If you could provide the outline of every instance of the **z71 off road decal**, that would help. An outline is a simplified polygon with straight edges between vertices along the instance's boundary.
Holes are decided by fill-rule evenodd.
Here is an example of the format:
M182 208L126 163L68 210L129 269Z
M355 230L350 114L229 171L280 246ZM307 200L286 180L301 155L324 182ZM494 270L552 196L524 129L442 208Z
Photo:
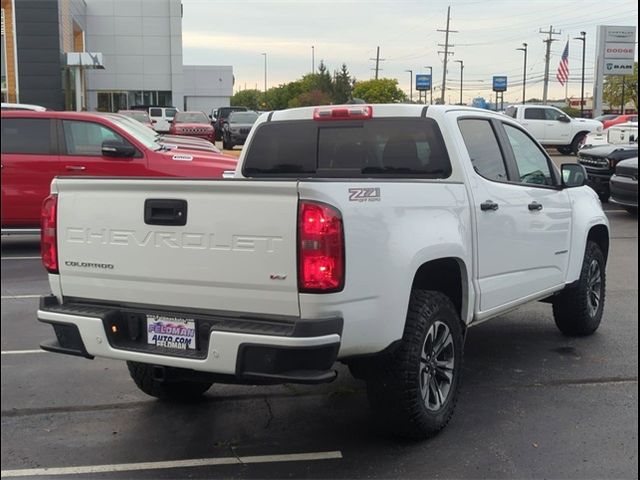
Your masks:
M349 188L349 201L360 202L374 202L381 201L381 195L380 188L366 187L361 188Z

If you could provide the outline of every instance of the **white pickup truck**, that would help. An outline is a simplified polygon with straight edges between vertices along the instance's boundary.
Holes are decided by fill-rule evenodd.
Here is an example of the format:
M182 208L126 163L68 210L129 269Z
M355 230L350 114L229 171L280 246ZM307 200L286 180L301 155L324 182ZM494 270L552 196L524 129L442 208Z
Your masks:
M596 120L571 117L556 107L544 105L512 105L505 110L505 114L513 118L525 128L541 144L546 147L554 147L562 154L567 155L572 153L576 155L582 144L586 135L592 132L602 132L603 126L601 122Z
M42 297L37 319L52 325L57 338L41 345L45 350L90 358L103 357L127 361L132 380L147 394L166 399L186 399L202 394L214 383L321 383L335 379L334 362L345 362L356 377L366 380L372 406L397 434L425 438L443 429L453 414L460 380L465 333L469 327L535 300L552 303L557 326L566 335L590 335L600 326L605 299L605 270L609 246L609 224L595 192L584 185L585 169L577 164L564 165L560 173L542 147L516 122L503 115L464 107L403 105L353 105L294 109L262 114L251 133L232 180L57 178L43 207L42 236L43 257L53 295Z

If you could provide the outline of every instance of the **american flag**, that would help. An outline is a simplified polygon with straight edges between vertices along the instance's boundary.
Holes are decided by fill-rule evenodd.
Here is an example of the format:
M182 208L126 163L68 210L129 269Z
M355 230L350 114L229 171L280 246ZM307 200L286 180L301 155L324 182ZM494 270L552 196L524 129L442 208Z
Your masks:
M569 63L568 59L569 51L569 42L568 39L562 54L561 60L557 70L556 77L560 84L564 86L568 79L569 75Z

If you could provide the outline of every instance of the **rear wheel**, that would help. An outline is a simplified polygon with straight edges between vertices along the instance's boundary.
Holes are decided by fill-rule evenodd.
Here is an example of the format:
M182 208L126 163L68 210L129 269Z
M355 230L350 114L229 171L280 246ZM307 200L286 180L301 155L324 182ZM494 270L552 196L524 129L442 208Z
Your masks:
M416 290L412 292L403 337L399 346L384 362L380 362L381 370L376 378L369 377L368 394L373 411L381 422L394 433L407 438L429 438L444 428L452 417L457 400L462 363L463 338L461 320L449 298L439 292Z
M555 323L562 333L569 336L585 336L593 334L600 325L604 309L606 289L606 264L602 250L595 242L589 241L585 253L580 278L577 285L564 291L553 300L553 308Z
M200 397L212 386L213 382L211 381L188 379L190 371L177 368L164 367L164 368L154 365L128 361L127 365L130 375L140 390L149 395L163 400L174 401L192 401ZM170 374L170 378L162 378L158 373L158 369L163 372Z

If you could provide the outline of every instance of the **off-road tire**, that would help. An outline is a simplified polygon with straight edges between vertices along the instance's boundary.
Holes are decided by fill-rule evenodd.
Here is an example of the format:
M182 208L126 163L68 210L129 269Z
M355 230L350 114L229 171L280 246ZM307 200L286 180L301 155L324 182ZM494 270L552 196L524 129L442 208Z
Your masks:
M411 295L403 337L398 347L392 351L384 361L379 363L381 367L378 376L375 380L370 377L367 387L370 404L376 417L386 429L401 437L417 439L429 438L443 429L451 419L456 405L462 365L463 342L463 329L460 317L450 299L441 292L414 290ZM454 361L452 375L448 392L440 408L434 411L427 408L431 393L427 385L427 401L423 397L422 383L427 372L423 369L423 362L426 357L427 343L427 335L432 326L440 326L446 325L451 336L453 351L448 353Z
M160 381L154 378L153 373L154 365L128 361L127 366L131 377L139 389L148 395L167 401L186 402L195 400L201 397L211 386L213 382L172 379ZM173 368L174 374L182 369Z
M567 289L553 299L553 310L555 322L560 331L567 336L587 336L593 334L598 328L601 322L605 303L606 287L606 264L604 255L597 243L590 241L587 244L579 281L576 285ZM593 289L591 271L594 262L596 262L600 273L601 283L599 287L600 296L597 309L593 310L592 297Z

